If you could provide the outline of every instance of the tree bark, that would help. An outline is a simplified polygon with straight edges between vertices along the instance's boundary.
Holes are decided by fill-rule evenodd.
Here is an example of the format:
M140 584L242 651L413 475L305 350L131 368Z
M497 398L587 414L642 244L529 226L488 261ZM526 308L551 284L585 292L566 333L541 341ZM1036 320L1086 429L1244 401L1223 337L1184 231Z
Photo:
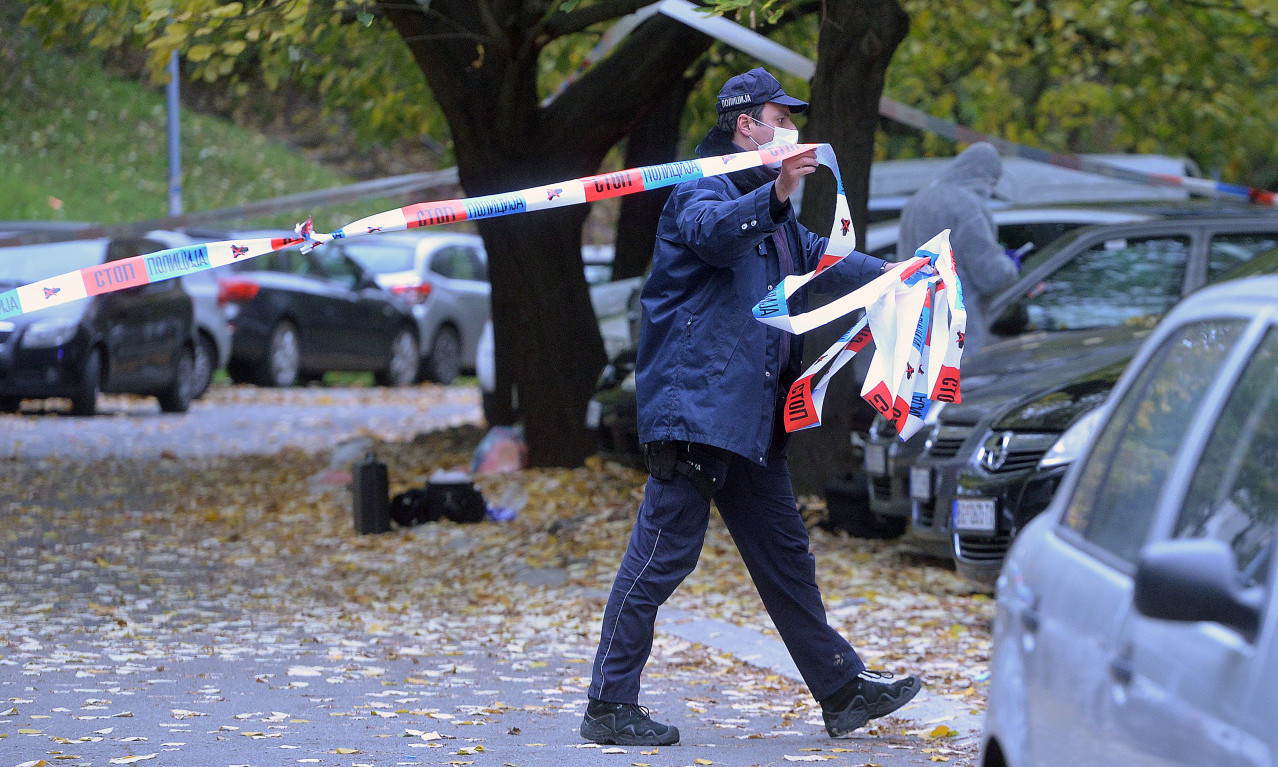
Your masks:
M909 19L897 0L827 0L817 47L817 62L810 95L811 105L805 140L831 143L837 155L856 233L863 238L868 216L869 169L873 158L879 103L890 58L908 33ZM832 381L825 400L821 427L796 433L792 442L791 471L796 492L819 494L828 482L857 467L850 439L851 431L867 428L874 412L859 396L861 382L846 369ZM820 172L806 178L801 219L808 229L824 235L830 231L834 209L835 183L831 174ZM805 364L810 364L852 324L849 318L809 332L805 338Z
M624 165L628 168L672 162L677 159L681 137L681 118L689 95L699 83L704 73L704 67L699 67L697 72L681 80L679 86L671 89L652 108L627 138ZM612 279L642 276L651 262L658 220L672 187L663 187L622 198L617 233Z
M410 49L451 126L461 185L468 196L518 190L594 174L610 148L627 135L652 107L682 85L683 73L710 45L705 35L659 15L643 23L610 55L580 77L544 108L536 84L539 52L558 35L578 30L581 25L615 18L645 4L645 0L603 2L565 13L551 10L553 3L486 0L435 0L429 4L378 3ZM530 463L536 466L574 466L596 451L596 445L584 422L585 407L605 358L581 265L581 227L587 213L585 205L483 220L477 224L488 251L498 378L513 381L523 415Z

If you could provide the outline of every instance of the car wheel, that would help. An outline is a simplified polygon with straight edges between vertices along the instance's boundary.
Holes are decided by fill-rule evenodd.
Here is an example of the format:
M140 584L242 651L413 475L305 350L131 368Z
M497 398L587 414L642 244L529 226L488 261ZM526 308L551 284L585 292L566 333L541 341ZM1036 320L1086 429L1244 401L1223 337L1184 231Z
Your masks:
M292 387L297 381L300 369L300 346L296 327L288 321L281 321L272 331L268 344L266 354L257 373L257 381L260 385L274 387Z
M17 413L20 407L22 399L21 397L8 396L4 396L0 398L0 413Z
M191 377L191 385L192 399L198 399L204 395L211 383L217 364L217 349L209 338L201 335L197 340L193 367Z
M87 355L82 372L80 385L77 391L71 398L71 414L78 416L93 416L96 412L96 403L101 384L102 363L100 349L94 348Z
M460 373L461 357L461 347L460 338L456 330L450 326L443 326L437 332L432 343L430 353L425 365L427 378L432 381L446 385L452 383Z
M400 387L414 384L420 359L418 344L412 333L404 328L396 333L388 353L388 363L386 368L375 373L375 380L378 385Z
M188 411L193 397L194 386L195 354L189 347L184 347L181 351L174 379L167 390L157 395L161 411L168 413L183 413Z

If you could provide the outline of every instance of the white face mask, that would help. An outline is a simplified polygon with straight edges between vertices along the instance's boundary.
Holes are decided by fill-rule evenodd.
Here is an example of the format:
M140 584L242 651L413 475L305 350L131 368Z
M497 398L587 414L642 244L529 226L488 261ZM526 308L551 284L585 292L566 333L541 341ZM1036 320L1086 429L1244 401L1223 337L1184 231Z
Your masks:
M790 146L799 144L799 133L797 129L787 128L769 125L747 115L752 121L773 129L773 139L761 145L751 137L751 141L761 150L773 147ZM764 164L770 169L778 169L781 165L781 160Z

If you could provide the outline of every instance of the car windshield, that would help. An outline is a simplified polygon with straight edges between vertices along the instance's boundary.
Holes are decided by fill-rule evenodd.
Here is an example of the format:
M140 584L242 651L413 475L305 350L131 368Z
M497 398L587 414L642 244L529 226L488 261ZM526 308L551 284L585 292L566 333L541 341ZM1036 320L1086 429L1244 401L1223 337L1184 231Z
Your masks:
M0 283L10 286L27 284L102 263L105 256L107 239L53 243L13 247L0 249Z
M356 243L350 242L345 245L348 254L368 271L376 274L409 271L414 269L415 248L385 243Z

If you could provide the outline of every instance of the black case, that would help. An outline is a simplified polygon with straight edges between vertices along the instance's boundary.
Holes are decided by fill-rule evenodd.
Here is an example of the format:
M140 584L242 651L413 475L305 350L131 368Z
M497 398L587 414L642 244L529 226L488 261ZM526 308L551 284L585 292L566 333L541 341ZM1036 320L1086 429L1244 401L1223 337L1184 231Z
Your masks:
M371 452L353 466L353 475L352 484L354 527L357 534L378 534L390 531L388 470L386 464L378 461L375 455Z

